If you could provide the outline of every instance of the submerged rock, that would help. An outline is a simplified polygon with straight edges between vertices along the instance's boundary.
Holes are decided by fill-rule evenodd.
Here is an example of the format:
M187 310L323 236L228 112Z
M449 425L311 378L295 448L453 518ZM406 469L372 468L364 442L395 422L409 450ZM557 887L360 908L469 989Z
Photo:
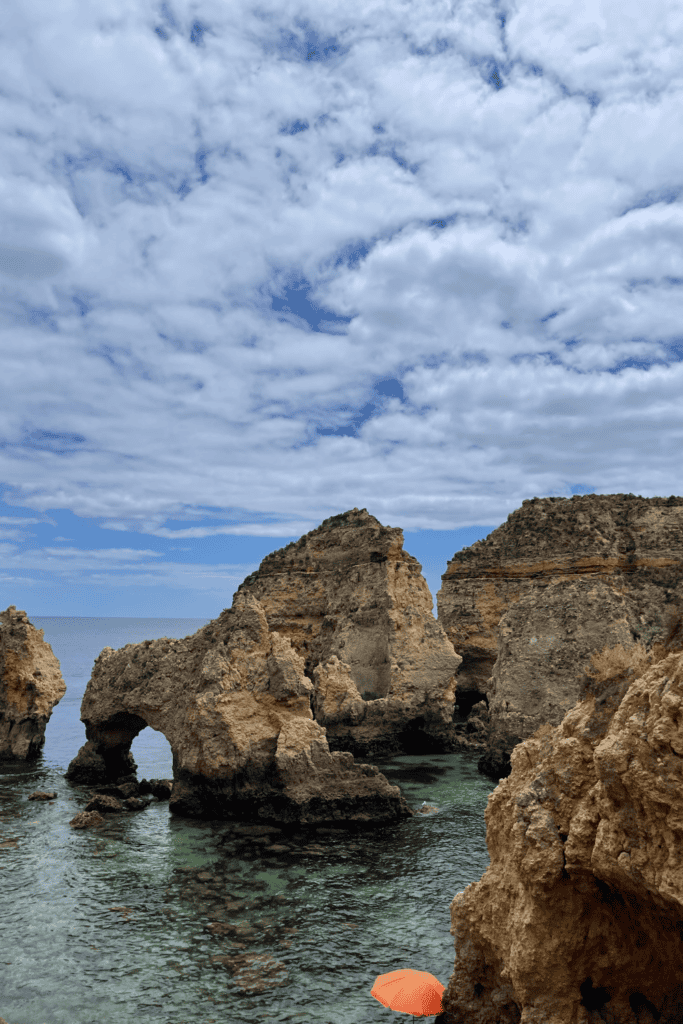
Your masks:
M528 500L485 539L453 555L437 596L439 622L463 660L457 677L458 704L486 700L490 717L487 748L479 768L496 779L509 773L509 755L516 743L532 734L543 720L555 726L578 698L584 679L584 668L593 656L620 643L626 648L640 643L649 651L683 605L683 497L657 498L593 494Z
M261 602L270 628L287 637L304 662L305 675L314 685L313 708L316 721L326 726L330 749L346 749L359 756L452 749L460 745L453 721L457 670L462 661L432 613L432 599L418 561L403 550L403 534L399 528L385 527L365 509L354 509L329 519L297 541L266 556L260 567L241 584L237 593L251 594Z
M309 698L314 687L303 673L303 661L287 639L270 630L260 603L249 594L237 593L232 607L192 636L176 640L162 639L127 645L116 652L106 647L97 659L81 705L81 719L85 724L87 741L70 764L65 777L74 783L99 787L101 800L94 796L93 808L116 811L121 797L131 799L140 793L130 748L133 739L146 725L163 732L173 751L173 783L169 805L172 812L190 817L308 823L343 822L373 825L413 816L400 791L371 765L355 764L351 753L330 752L323 727L314 721Z
M683 653L673 652L639 672L615 658L593 677L593 692L574 706L554 729L547 723L512 751L512 772L490 795L486 811L487 841L491 862L481 879L456 895L451 904L451 932L455 938L455 966L443 998L443 1009L452 1024L629 1024L656 1021L660 1024L679 1024L683 1000Z
M54 707L66 693L66 685L62 677L59 663L49 643L44 640L44 631L35 629L28 619L26 612L11 606L0 614L0 759L25 760L37 758L44 747L46 727Z

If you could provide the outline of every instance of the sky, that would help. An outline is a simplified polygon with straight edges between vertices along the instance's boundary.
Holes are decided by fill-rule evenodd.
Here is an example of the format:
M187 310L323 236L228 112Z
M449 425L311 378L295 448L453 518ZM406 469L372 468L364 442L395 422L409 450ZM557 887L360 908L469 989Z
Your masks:
M36 615L216 617L264 556L348 508L366 508L384 524L404 528L406 549L421 561L434 598L451 555L501 524L526 498L591 493L681 494L683 411L683 168L683 7L674 0L463 0L229 0L9 0L0 45L0 606L14 605Z

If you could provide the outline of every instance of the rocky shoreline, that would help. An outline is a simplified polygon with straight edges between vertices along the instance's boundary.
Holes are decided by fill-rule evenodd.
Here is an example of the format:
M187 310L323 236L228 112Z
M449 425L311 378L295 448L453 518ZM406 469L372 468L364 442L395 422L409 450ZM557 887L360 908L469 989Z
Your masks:
M375 767L356 758L466 750L477 756L479 770L499 781L485 811L491 863L481 880L455 896L450 909L456 956L439 1024L679 1024L683 1019L683 635L683 499L608 494L527 501L484 540L454 555L442 578L436 620L420 564L404 550L401 529L385 527L363 508L336 515L296 542L268 555L217 619L183 640L165 638L101 651L80 707L86 739L65 774L75 789L90 789L85 809L69 822L75 829L99 826L108 814L143 810L153 799L168 799L173 814L277 825L368 828L434 811L428 805L415 810ZM0 615L0 756L22 761L39 756L49 715L66 690L53 651L23 613L12 606ZM164 732L173 751L173 780L138 781L130 743L146 725ZM36 792L29 799L52 799L55 794Z

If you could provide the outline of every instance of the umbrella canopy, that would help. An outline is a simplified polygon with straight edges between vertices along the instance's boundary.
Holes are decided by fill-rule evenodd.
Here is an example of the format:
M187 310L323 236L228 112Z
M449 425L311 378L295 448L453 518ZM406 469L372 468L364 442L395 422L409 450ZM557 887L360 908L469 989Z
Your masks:
M431 973L410 969L401 969L377 977L370 994L389 1009L420 1016L428 1016L439 1013L442 1009L441 998L445 987Z

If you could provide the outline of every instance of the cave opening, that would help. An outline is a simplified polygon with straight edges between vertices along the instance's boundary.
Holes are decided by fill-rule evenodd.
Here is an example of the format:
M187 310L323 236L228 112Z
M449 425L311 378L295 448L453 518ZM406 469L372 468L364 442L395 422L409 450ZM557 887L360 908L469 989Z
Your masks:
M593 981L591 977L587 977L580 986L581 1000L581 1004L587 1011L600 1011L604 1006L612 998L607 989L603 987L593 987Z
M397 741L403 753L410 755L420 755L442 753L442 744L425 731L425 721L423 717L419 717L410 721L397 735Z
M640 1019L640 1014L642 1010L646 1010L655 1021L660 1021L661 1013L657 1008L643 993L637 992L633 992L629 997L629 1003L632 1010L638 1019Z
M469 715L474 705L482 701L488 702L486 693L481 690L456 690L456 701L454 711L454 718L459 717L465 720Z

